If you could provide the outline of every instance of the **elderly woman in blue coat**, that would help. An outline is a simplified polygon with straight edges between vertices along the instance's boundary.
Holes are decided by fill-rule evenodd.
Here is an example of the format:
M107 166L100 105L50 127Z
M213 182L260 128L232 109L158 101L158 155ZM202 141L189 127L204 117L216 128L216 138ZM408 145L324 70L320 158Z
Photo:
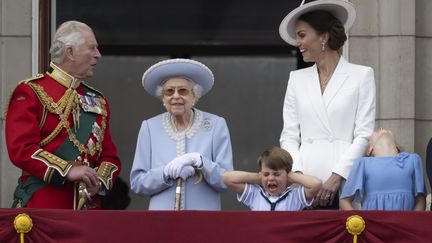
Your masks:
M145 90L150 94L161 99L166 112L149 119L143 121L139 133L131 174L131 189L139 195L150 197L149 210L221 210L220 193L227 189L220 177L225 171L233 170L232 159L232 152L229 131L224 118L199 110L195 106L199 98L210 90L214 83L214 77L212 71L202 63L188 59L171 59L157 63L149 68L143 75L142 82Z

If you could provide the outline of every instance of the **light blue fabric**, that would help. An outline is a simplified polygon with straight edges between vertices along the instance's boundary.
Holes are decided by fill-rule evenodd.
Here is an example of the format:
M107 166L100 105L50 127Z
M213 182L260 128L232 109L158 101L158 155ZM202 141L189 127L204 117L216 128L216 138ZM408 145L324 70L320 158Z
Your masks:
M203 161L203 165L202 170L204 177L203 181L197 185L193 185L198 179L197 174L189 178L185 181L185 210L221 210L220 193L227 189L220 176L226 171L230 171L233 169L232 158L232 152L229 131L224 118L203 111L203 123L192 137L186 139L185 153L196 152L201 154ZM163 113L150 119L142 122L141 128L138 137L137 145L130 178L132 191L142 196L150 196L149 210L173 210L175 202L175 181L165 181L163 175L164 166L176 157L176 141L169 137L163 125Z
M169 79L175 77L182 77L186 79L190 80L200 85L202 89L202 95L204 95L213 88L214 81L214 77L212 71L206 66L202 63L189 59L178 58L174 59L170 59L159 62L150 67L143 75L142 82L144 89L150 94L158 98L158 94L155 92L157 87L157 86L161 85Z
M260 186L252 184L246 184L244 190L242 194L237 196L238 201L249 207L253 211L270 211L271 204L261 195L261 191L263 190ZM311 206L313 198L308 203L304 193L304 186L293 188L288 188L282 196L286 193L290 193L287 197L276 204L275 211L299 211L308 206ZM278 200L274 198L274 201ZM273 202L273 200L269 200Z
M420 157L416 154L401 152L399 156L379 157L364 157L360 158L355 162L341 194L341 198L354 196L354 201L362 203L362 210L413 210L415 203L415 197L420 194L425 194L425 189L423 177L422 163Z

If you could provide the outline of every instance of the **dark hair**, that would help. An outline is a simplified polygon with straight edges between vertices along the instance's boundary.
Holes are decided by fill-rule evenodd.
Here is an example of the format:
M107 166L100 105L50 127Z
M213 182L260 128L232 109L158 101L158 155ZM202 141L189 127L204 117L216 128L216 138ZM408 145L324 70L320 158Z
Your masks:
M323 34L327 32L329 33L329 37L328 46L333 50L339 50L343 45L347 38L344 27L339 19L335 17L330 13L326 11L320 10L308 12L299 17L298 20L301 20L307 23L316 30L318 34Z
M258 164L260 168L264 164L268 167L273 170L285 169L287 173L291 171L293 162L291 155L285 150L281 148L277 147L273 147L271 148L266 150L262 153L258 159Z

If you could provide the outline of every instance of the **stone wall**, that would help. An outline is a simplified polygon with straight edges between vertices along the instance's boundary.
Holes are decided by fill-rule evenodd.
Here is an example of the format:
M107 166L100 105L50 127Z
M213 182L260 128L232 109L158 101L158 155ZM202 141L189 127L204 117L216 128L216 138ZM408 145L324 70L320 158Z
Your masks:
M32 68L31 57L32 54L31 43L32 38L31 33L31 25L32 1L28 0L1 0L0 3L0 95L1 99L0 116L0 186L0 207L10 207L12 200L12 195L18 176L21 172L17 168L13 166L9 160L5 145L4 134L5 111L11 91L20 80L30 77Z

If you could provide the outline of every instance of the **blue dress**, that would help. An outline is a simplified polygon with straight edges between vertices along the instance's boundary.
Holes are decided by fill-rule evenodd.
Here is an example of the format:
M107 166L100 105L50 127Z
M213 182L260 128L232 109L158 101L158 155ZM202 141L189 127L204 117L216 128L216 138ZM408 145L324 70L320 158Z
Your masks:
M186 153L197 152L201 154L203 162L202 171L204 178L200 184L194 184L198 179L197 175L190 177L185 181L183 190L181 204L185 210L221 210L221 193L228 190L221 177L224 172L233 170L231 142L228 127L224 118L194 108L194 119L191 127L186 132L177 132L171 122L169 112L164 113L143 121L139 132L134 159L130 176L131 190L137 194L143 196L150 197L149 210L174 210L176 187L175 180L165 181L163 175L163 169L171 160Z
M341 198L354 196L354 201L362 204L362 210L413 210L415 203L415 197L420 194L425 194L425 189L423 177L422 164L420 157L416 154L401 152L399 156L377 157L361 157L355 162L341 194Z

